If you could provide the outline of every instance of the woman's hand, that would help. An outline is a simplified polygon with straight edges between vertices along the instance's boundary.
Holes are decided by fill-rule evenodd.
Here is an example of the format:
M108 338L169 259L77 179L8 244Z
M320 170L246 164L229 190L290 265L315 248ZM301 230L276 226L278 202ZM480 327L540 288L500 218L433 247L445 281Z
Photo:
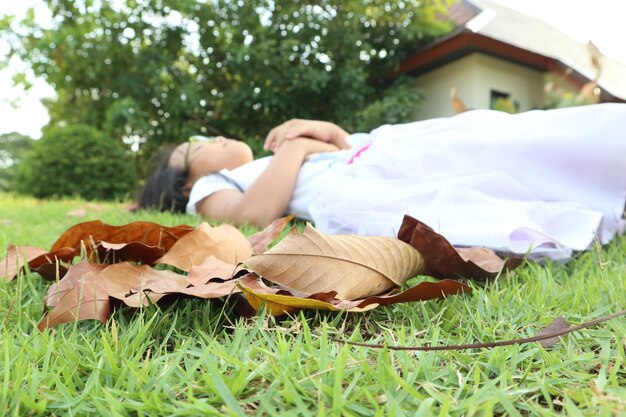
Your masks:
M305 157L314 154L338 151L339 149L337 146L331 143L324 142L320 140L301 137L293 139L289 141L289 146L295 146L302 149Z
M313 120L296 119L292 119L278 126L271 130L266 138L264 145L264 149L274 152L286 141L290 141L299 138L306 138L334 145L337 149L346 149L350 148L346 140L349 135L346 131L334 124L329 122ZM327 152L325 151L316 151L319 152Z

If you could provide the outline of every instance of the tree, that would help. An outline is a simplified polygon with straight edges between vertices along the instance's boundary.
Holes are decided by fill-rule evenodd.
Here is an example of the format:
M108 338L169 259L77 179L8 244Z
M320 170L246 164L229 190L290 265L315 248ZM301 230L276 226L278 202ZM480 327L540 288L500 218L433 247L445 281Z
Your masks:
M224 134L258 143L270 128L290 117L326 119L343 124L349 129L363 125L364 109L373 101L380 108L385 89L390 86L386 75L405 56L450 28L450 24L439 18L450 0L353 1L325 0L312 4L298 0L276 2L272 0L231 1L219 0L203 3L193 0L128 0L117 2L98 0L52 0L49 5L55 24L45 30L36 25L33 12L22 22L5 21L2 30L11 40L13 54L30 64L35 74L44 78L56 89L58 99L47 102L53 126L81 123L89 124L129 143L147 141L149 150L165 142L180 141L195 133Z
M326 119L343 124L349 129L365 125L363 118L373 112L364 110L373 103L380 108L399 100L382 100L388 87L387 74L404 56L448 30L451 24L439 18L450 0L351 1L341 0L323 0L318 2L261 0L200 2L193 0L128 0L117 2L98 0L50 0L48 4L55 22L53 28L43 29L38 27L32 14L22 22L5 22L3 32L11 38L12 52L30 65L36 74L46 79L56 90L58 98L47 103L53 126L84 123L97 127L112 136L136 143L149 150L164 142L181 141L194 133L214 134L221 133L257 143L271 127L291 117Z

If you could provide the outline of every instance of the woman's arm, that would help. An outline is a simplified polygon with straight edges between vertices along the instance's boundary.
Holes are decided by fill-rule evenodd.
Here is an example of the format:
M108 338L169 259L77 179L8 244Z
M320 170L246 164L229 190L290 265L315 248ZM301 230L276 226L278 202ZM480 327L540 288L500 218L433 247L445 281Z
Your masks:
M329 122L313 120L297 119L292 119L278 126L271 130L266 138L264 145L264 149L273 151L275 152L285 141L289 141L294 139L304 137L332 144L336 146L340 149L349 149L350 147L346 139L350 134L337 125Z
M263 227L280 217L285 213L292 196L301 166L307 155L314 153L336 151L337 146L317 140L305 138L297 138L286 142L278 149L269 165L244 193L234 190L224 190L216 192L197 203L197 212L203 215L219 221L227 221L239 225L248 224Z

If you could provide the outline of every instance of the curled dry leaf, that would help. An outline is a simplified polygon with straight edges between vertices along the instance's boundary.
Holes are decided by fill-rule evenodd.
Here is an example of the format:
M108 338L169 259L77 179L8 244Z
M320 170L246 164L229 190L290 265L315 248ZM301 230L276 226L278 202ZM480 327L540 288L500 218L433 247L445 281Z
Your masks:
M66 294L79 284L80 281L86 279L91 275L99 273L109 265L101 264L95 264L85 261L83 261L71 266L63 278L57 282L53 283L48 289L47 293L44 300L45 305L49 308L54 308Z
M230 280L223 282L219 281L211 282L197 286L192 286L184 288L180 288L174 283L169 287L164 287L162 283L158 285L148 282L145 290L132 293L125 297L123 301L127 306L137 308L148 305L151 303L156 303L164 297L170 295L182 295L191 296L204 299L212 299L224 297L241 291L236 284L238 280ZM155 288L160 291L153 291L147 288Z
M524 258L513 257L502 260L491 250L484 248L475 248L455 249L445 238L423 223L409 216L405 215L400 229L398 233L398 239L408 243L420 252L424 260L425 267L423 274L438 278L458 278L458 277L481 280L495 278L498 274L506 272L515 268L523 262Z
M77 320L94 319L98 320L102 322L106 322L110 316L110 303L106 288L94 279L95 274L91 274L85 279L81 280L70 290L62 296L54 308L45 314L38 326L39 330L52 327L64 323L72 322Z
M87 250L89 256L94 249L94 245L101 241L105 241L111 243L122 243L139 242L151 246L156 246L162 248L165 252L180 238L194 230L194 228L186 225L171 227L164 226L156 223L139 221L120 226L116 226L108 225L100 221L90 221L77 224L66 230L52 246L51 251L54 251L64 247L80 249L82 240Z
M502 273L504 274L514 269L525 261L520 257L510 257L504 260L497 255L493 250L482 247L468 247L466 248L456 248L456 250L464 261L469 264L473 264L490 274L485 277L488 278L495 278L498 274ZM479 273L474 273L474 276L479 276L483 273L479 269Z
M27 246L20 246L10 245L7 250L6 257L0 261L0 278L8 282L14 279L23 267L32 260L46 253L46 250L40 248Z
M46 263L42 264L37 267L29 268L33 271L36 272L45 280L50 281L54 281L63 278L67 272L70 264L61 262L61 260L58 260L54 262Z
M58 264L58 261L69 262L75 257L77 251L71 248L62 248L58 250L49 252L39 248L31 247L9 246L6 258L0 261L0 279L10 281L16 277L19 270L27 266L31 270L38 272L45 280L54 280L63 276L68 268Z
M164 252L163 248L156 246L150 246L140 242L120 243L112 243L101 241L97 248L98 258L100 262L107 263L115 263L127 261L134 261L146 264L152 264L158 259L163 256Z
M142 274L146 282L143 282L141 287L134 288L130 291L137 291L148 290L153 292L166 294L178 292L188 287L187 277L176 273L172 271L162 270L157 270L147 267L149 272Z
M437 283L423 282L400 293L368 297L364 299L347 301L335 298L337 292L317 293L306 297L298 296L279 288L266 286L258 276L250 274L240 279L239 285L245 298L255 310L265 307L269 314L276 315L290 314L300 309L308 308L335 311L360 312L368 311L381 305L389 305L397 303L424 301L441 298L448 296L471 292L471 288L457 281L451 280L443 280Z
M159 300L167 295L167 294L154 293L148 290L146 290L133 293L128 295L123 301L126 306L133 308L137 308L146 307L152 304L156 304Z
M285 217L277 219L264 229L263 230L248 237L248 239L252 246L254 256L265 252L269 244L277 238L284 230L289 223L296 215L290 215Z
M79 252L79 250L77 249L66 247L63 248L45 253L32 260L28 264L29 268L39 273L44 280L53 281L62 278L67 270L68 269L62 266L59 262L70 263Z
M237 266L222 261L213 256L209 256L199 265L191 267L187 279L190 284L196 286L205 284L214 278L219 278L223 280L228 280L232 278L237 270Z
M422 282L402 292L388 295L372 296L358 302L358 307L364 307L374 303L378 305L389 305L399 303L422 301L436 299L466 293L472 293L472 288L458 281L449 279L445 279L438 282Z
M236 279L225 281L210 281L204 284L190 287L178 291L175 293L183 294L200 298L207 299L219 298L241 292L241 290L237 284L239 280Z
M135 265L128 263L121 263L110 266L103 271L100 278L107 287L110 296L120 300L130 307L138 307L145 306L158 301L166 295L176 294L193 296L206 299L222 297L234 292L238 292L235 280L223 282L210 282L194 287L189 287L187 276L165 270L156 270L146 265Z
M108 319L110 312L109 297L116 298L128 306L136 308L149 305L158 301L166 295L177 294L207 299L223 297L240 291L234 280L224 282L213 280L194 287L188 287L187 276L165 270L157 270L145 265L136 265L126 262L111 265L105 264L94 264L87 261L83 261L72 266L64 278L50 287L45 300L47 306L52 309L44 318L40 324L40 328L51 327L78 319L97 319L104 322ZM84 291L96 291L96 297L87 299L84 295ZM229 264L231 270L235 267ZM92 308L91 313L87 308Z
M275 246L263 254L252 257L244 262L248 269L273 282L289 289L308 294L321 292L336 291L339 298L349 300L382 293L390 289L401 285L408 279L421 273L423 269L423 261L418 251L401 241L393 238L344 235L326 236L307 224L303 234L293 230Z
M136 265L126 262L109 266L100 273L99 280L107 289L109 295L124 302L130 295L147 291L151 291L157 293L164 293L176 291L188 287L186 276L171 271L163 270L157 270L146 265Z
M233 226L226 224L221 225L217 227L213 227L203 222L197 229L182 238L172 246L172 248L162 257L155 262L162 263L174 266L188 273L193 265L201 265L209 256L213 256L222 261L234 265L251 256L252 252L251 245L243 234L238 229Z

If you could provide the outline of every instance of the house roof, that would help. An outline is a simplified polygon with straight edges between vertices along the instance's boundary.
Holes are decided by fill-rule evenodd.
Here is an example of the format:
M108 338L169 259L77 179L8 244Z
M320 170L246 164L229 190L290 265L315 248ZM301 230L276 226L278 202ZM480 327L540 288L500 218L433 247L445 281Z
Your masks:
M423 48L402 62L395 74L409 73L417 76L473 52L481 52L539 70L560 73L571 82L580 86L594 79L596 72L592 64L588 45L579 43L545 22L488 0L463 0L450 8L449 17L459 25L453 32ZM602 60L602 71L598 80L598 86L602 89L600 99L604 101L626 101L626 66L606 56Z

